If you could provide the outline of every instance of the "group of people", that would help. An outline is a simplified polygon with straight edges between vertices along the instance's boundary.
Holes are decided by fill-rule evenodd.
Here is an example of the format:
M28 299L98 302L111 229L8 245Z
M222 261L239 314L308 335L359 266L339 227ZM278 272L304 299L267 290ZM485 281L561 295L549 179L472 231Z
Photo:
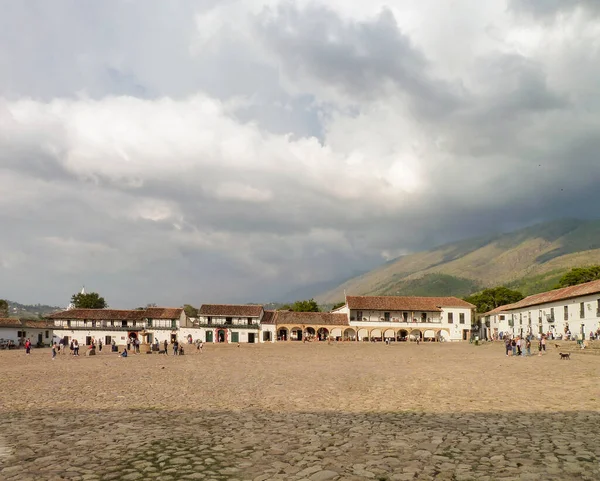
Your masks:
M513 337L505 336L504 341L506 353L506 356L531 356L531 349L533 337L530 335L523 338L519 336ZM546 351L546 335L541 335L538 341L538 355L542 356L542 353Z

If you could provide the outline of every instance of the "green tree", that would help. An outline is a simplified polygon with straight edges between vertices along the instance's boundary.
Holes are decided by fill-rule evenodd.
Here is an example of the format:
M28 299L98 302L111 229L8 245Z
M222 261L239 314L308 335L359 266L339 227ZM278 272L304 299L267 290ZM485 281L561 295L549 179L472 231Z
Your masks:
M489 288L465 298L464 300L475 305L478 313L485 313L498 307L520 301L524 296L518 291L512 290L502 286L493 288Z
M91 292L89 293L77 293L72 296L71 301L76 308L93 309L102 309L108 307L108 306L104 298L99 296L99 294L95 292Z
M557 288L572 286L596 280L600 280L600 265L594 265L587 267L581 267L573 268L560 279Z
M8 317L9 307L8 303L6 300L2 299L0 299L0 317Z
M190 318L197 318L198 316L198 309L188 304L184 304L183 308L186 315Z
M339 308L345 305L347 303L345 301L339 302L333 305L332 310L338 309Z
M291 310L295 312L321 312L317 303L313 298L309 300L305 300L297 301L291 306Z

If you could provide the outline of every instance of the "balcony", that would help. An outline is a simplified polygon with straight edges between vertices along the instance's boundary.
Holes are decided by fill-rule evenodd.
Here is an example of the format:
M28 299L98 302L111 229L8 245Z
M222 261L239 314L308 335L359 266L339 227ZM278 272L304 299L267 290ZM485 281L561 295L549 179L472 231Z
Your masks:
M75 326L60 325L56 325L51 328L55 330L60 330L97 331L141 331L146 328L143 326L130 326L126 327L118 326L101 326L103 325L93 327L91 326L83 326L79 325Z
M238 329L255 330L259 330L260 326L259 324L240 324L240 325L222 322L218 323L212 322L210 324L206 323L195 323L191 326L194 328L203 328L226 329Z

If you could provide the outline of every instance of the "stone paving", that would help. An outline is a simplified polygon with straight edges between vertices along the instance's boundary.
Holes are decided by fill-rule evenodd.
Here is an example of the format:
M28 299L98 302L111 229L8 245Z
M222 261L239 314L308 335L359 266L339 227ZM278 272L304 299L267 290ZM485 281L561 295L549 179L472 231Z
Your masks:
M479 346L464 344L314 344L206 346L202 354L190 353L184 356L140 355L122 359L113 354L75 358L65 355L51 362L49 350L35 350L28 358L23 351L0 351L0 480L268 480L584 480L600 480L600 416L599 357L572 355L572 361L561 361L554 349L541 357L505 358L502 344Z

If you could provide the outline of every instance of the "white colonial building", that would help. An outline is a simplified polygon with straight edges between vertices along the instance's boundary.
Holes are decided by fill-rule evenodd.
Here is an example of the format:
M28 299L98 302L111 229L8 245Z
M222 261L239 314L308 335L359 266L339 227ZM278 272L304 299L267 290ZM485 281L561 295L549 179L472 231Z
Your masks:
M469 340L471 332L472 317L475 306L463 300L453 297L411 297L389 296L347 296L345 305L332 312L347 314L349 327L355 329L357 340L373 339L380 340L388 339L405 340L439 340L452 341Z
M210 343L214 342L219 343L227 342L238 343L247 343L270 342L274 341L273 334L261 335L261 322L266 314L262 305L237 305L203 304L199 309L197 322L193 325L201 331L200 338L204 341ZM274 332L272 327L265 327L265 332L270 333ZM265 324L265 326L271 326L271 324Z
M559 338L578 338L589 337L590 332L596 333L600 328L600 281L593 281L588 283L568 287L533 295L515 303L499 307L485 314L485 323L494 337L506 334L513 336L519 336L549 334Z
M43 320L36 320L13 318L0 318L0 341L12 341L16 347L25 343L25 339L29 339L33 346L47 346L51 345L53 341L54 331L53 323Z

